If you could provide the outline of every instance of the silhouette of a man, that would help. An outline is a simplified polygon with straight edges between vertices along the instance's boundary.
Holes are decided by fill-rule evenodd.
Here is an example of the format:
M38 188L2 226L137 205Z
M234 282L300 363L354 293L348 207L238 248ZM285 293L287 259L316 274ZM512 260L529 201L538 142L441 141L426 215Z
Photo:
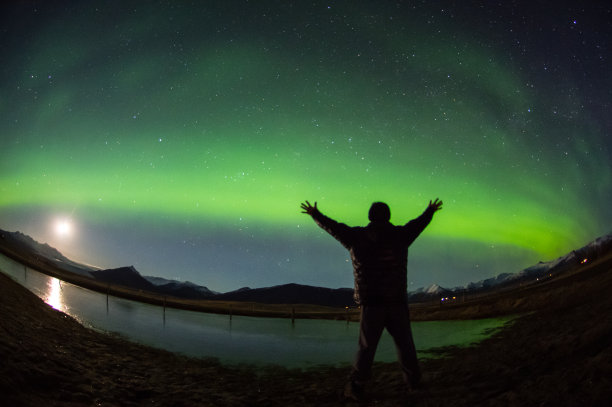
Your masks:
M369 224L364 227L350 227L325 216L318 210L316 202L313 207L308 201L301 204L302 212L310 215L317 224L340 242L350 253L353 266L355 287L354 298L361 309L360 331L358 348L350 378L344 390L345 397L357 400L361 399L365 382L369 379L377 345L385 327L394 339L404 379L409 391L418 385L421 376L412 335L407 300L407 260L408 248L431 221L435 212L441 209L443 203L436 198L419 217L402 226L396 226L390 223L390 210L387 204L380 202L374 202L369 211Z

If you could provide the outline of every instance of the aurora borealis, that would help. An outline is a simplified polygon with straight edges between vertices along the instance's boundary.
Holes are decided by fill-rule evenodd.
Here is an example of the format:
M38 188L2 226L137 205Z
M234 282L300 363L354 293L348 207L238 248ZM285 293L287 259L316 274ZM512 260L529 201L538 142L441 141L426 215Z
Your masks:
M454 286L510 272L562 255L612 230L611 71L612 6L607 2L571 3L518 2L461 6L459 2L382 2L214 1L198 2L150 1L18 2L2 6L0 98L0 229L20 230L77 260L107 268L133 264L143 274L193 281L219 291L292 282L332 287L353 285L348 253L299 211L302 200L317 201L322 213L351 225L366 224L370 202L381 200L390 204L394 224L406 222L422 213L430 199L441 198L445 207L409 251L409 280L414 288L434 283ZM55 235L49 225L65 216L75 225L72 237Z

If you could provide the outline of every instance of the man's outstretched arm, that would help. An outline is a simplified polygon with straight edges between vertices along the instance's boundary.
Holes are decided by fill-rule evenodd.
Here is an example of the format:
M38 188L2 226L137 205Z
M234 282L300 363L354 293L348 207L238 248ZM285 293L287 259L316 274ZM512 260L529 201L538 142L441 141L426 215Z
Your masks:
M343 245L348 248L350 243L351 228L343 223L340 223L324 215L318 210L316 201L312 206L309 201L306 201L301 204L302 213L310 215L317 224L319 226L335 238Z
M443 202L437 198L433 202L430 200L428 205L424 212L417 218L412 220L403 227L407 234L408 244L411 244L420 234L428 225L431 221L433 217L434 213L442 209Z

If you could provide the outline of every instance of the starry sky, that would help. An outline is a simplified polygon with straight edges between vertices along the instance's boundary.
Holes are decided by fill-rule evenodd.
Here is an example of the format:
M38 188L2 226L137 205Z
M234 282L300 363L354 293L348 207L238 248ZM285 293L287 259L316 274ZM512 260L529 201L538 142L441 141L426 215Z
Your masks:
M393 223L402 224L421 214L430 199L441 198L445 206L409 251L409 289L436 283L447 288L522 269L543 260L551 260L612 230L612 113L611 45L612 33L612 4L604 1L576 2L513 1L509 2L404 1L127 1L16 1L0 6L0 228L21 231L53 246L72 259L105 268L133 265L143 274L196 282L222 292L246 286L260 287L293 282L334 288L352 286L352 270L347 251L300 212L299 203L316 200L322 213L351 225L367 225L367 210L374 200L390 204Z

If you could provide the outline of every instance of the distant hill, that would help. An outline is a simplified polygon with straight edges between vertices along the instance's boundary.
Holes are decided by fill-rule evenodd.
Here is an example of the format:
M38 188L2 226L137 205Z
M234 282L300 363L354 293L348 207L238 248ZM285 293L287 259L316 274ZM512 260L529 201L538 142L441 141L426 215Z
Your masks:
M0 242L1 246L14 252L26 254L31 257L47 260L50 263L66 271L86 276L91 277L90 271L96 270L96 268L75 262L67 258L56 249L45 243L39 243L31 237L18 231L14 232L10 232L0 229Z
M450 290L456 292L461 292L465 291L473 293L495 289L501 289L521 285L529 284L555 277L566 272L579 264L583 264L591 262L611 251L612 251L612 233L598 238L590 242L586 245L554 260L546 262L541 262L516 273L504 273L494 277L476 282L470 283L463 287L458 287Z
M246 287L226 293L219 293L191 282L182 282L149 276L142 276L133 266L102 270L74 262L64 256L58 251L46 244L40 244L30 237L20 232L8 232L0 229L0 248L41 259L65 270L82 275L107 283L179 298L255 302L273 304L308 304L332 306L345 306L353 304L353 288L335 289L296 284L294 283L254 289ZM520 285L530 284L559 275L579 264L592 261L612 250L612 235L608 234L597 239L582 247L552 261L539 263L516 273L504 273L494 277L454 288L444 288L435 284L407 293L409 302L425 302L461 294L480 294L488 291L509 288Z
M116 284L135 289L155 292L157 287L146 279L142 277L140 273L132 266L127 267L123 267L112 269L99 270L91 272L92 276L97 280L112 284Z
M211 299L220 293L211 290L204 286L198 285L189 281L181 282L174 280L170 280L160 277L144 276L144 278L155 285L157 291L180 298L191 299Z
M214 299L222 300L237 301L262 302L273 304L309 304L333 306L348 306L353 304L353 289L347 288L332 289L328 288L303 285L293 283L288 284L256 289L244 288L230 292L216 295Z
M433 300L437 300L442 297L447 296L453 296L454 290L443 288L436 284L432 284L432 285L412 291L408 293L408 302L425 302Z
M164 295L187 299L212 299L218 294L205 287L199 286L190 282L181 282L155 277L142 276L133 266L128 267L122 267L113 269L99 270L91 272L92 276L97 280L113 284L117 284L134 289L152 292Z

